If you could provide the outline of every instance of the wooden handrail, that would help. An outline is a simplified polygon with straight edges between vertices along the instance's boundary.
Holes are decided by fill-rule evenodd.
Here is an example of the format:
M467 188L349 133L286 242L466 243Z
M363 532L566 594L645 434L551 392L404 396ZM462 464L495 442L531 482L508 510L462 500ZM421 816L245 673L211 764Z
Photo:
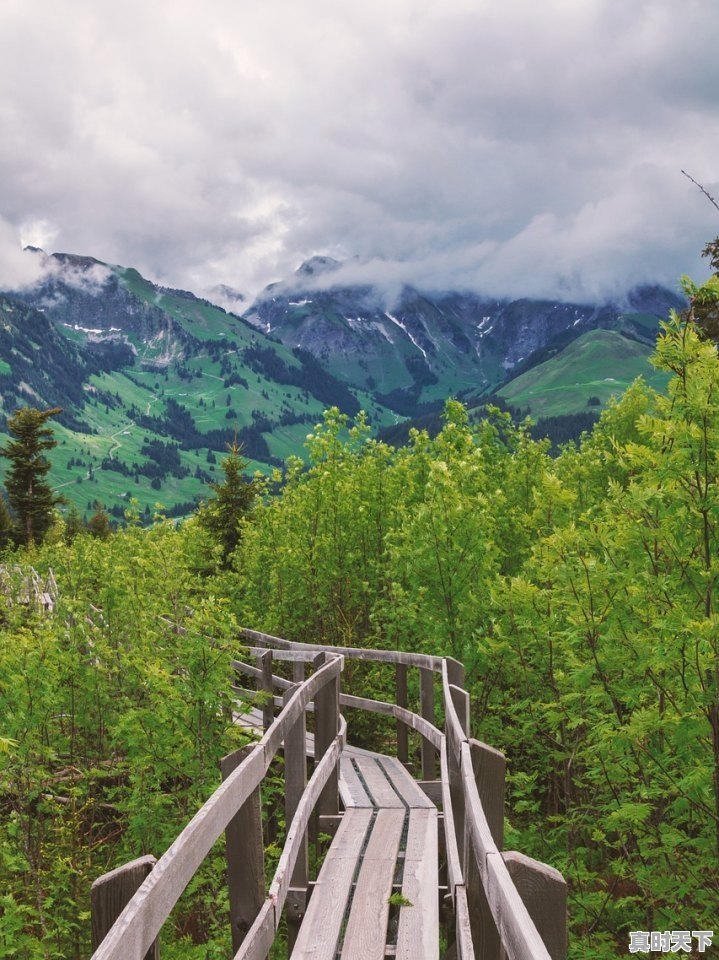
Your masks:
M316 767L308 784L295 780L292 818L272 884L236 954L234 960L264 960L275 937L302 847L306 864L306 834L313 809L336 815L336 771L346 739L346 723L336 706L386 715L421 735L424 779L432 781L438 753L449 893L453 908L457 957L463 960L496 956L500 943L508 960L561 960L566 954L560 915L550 953L535 924L536 909L520 895L512 876L526 880L525 887L553 885L553 911L561 910L563 880L557 872L518 854L501 852L504 756L469 737L469 696L463 688L464 668L457 660L423 654L298 643L245 629L241 636L250 643L248 654L259 658L262 668L234 659L231 668L256 679L267 692L274 688L285 691L284 699L270 698L281 710L276 719L266 710L264 736L207 801L159 861L115 923L92 960L141 960L162 926L195 871L232 818L262 782L277 751L290 735L296 745L304 740L304 714L315 706L318 718ZM400 704L340 692L327 686L338 682L344 658L385 663L397 667L397 699L406 699L406 668L420 668L421 715ZM302 664L314 660L316 669L308 680L294 682L272 674L272 660L295 663L294 678L302 678ZM432 675L440 674L445 732L435 725ZM500 787L488 790L487 781L499 782ZM485 812L481 796L490 804ZM317 654L330 658L323 664Z
M328 683L339 676L343 663L341 657L336 656L316 671L309 679L302 683L250 754L213 793L161 858L127 905L94 955L92 960L142 960L187 885L232 818L264 778L271 762L290 728L312 698Z

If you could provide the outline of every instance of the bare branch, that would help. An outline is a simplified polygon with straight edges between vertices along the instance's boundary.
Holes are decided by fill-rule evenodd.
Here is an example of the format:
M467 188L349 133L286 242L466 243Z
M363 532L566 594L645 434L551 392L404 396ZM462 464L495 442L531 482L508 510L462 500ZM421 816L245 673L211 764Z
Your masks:
M707 197L717 210L719 210L719 205L715 199L710 195L706 189L685 171L682 168L681 173L689 179L696 186L700 189L703 194Z

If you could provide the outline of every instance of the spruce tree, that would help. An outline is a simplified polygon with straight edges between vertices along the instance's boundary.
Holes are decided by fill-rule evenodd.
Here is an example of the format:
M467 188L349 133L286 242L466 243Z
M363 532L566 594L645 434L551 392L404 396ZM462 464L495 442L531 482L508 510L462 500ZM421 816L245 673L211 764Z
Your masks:
M53 509L62 499L56 495L45 479L51 466L44 453L57 445L51 429L47 424L50 419L62 412L60 408L53 408L43 411L33 408L25 407L17 410L7 421L7 429L13 438L0 450L0 454L11 461L5 484L9 503L16 519L15 536L18 543L26 545L41 543L52 522Z
M201 507L198 517L201 526L210 532L221 545L224 565L228 565L230 557L239 543L241 536L239 523L249 512L256 493L255 484L244 476L243 470L247 467L247 462L241 455L240 445L235 441L228 448L228 455L222 462L221 466L225 476L224 482L210 485L216 496Z

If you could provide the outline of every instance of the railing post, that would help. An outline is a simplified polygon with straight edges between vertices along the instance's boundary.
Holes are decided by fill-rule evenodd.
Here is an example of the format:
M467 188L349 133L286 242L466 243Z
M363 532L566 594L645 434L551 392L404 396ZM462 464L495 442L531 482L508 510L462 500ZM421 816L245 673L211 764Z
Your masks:
M474 777L480 799L494 843L500 852L503 848L505 775L506 764L504 755L499 751L471 738L469 744ZM468 834L464 834L463 869L467 891L468 908L473 941L476 949L476 960L498 960L502 956L500 938L488 904Z
M447 667L447 677L449 683L460 688L464 688L465 684L465 669L463 663L448 656L445 660Z
M434 708L434 674L432 670L420 667L420 711L423 718L433 724L435 723ZM435 750L431 743L422 737L421 748L422 780L434 780L436 776L436 761Z
M284 743L285 775L285 812L286 824L288 828L296 811L307 784L306 735L306 715L303 710L296 722L286 736ZM288 955L292 951L303 915L306 909L309 873L307 832L303 836L295 867L290 878L290 887L286 905L288 945ZM292 688L285 692L283 699L286 704L294 692ZM302 675L304 672L304 664L299 662ZM293 669L293 675L297 677L298 671Z
M91 945L94 954L123 910L152 869L156 862L155 856L147 855L124 865L98 878L91 886ZM159 938L157 938L146 955L145 960L159 960Z
M267 650L258 656L258 666L262 671L262 677L258 684L258 689L265 693L265 698L262 704L263 728L265 731L270 727L274 720L274 708L272 679L273 671L273 654L271 650Z
M407 708L408 704L407 683L407 665L399 662L396 666L396 704L401 707ZM397 758L406 766L408 762L408 728L402 721L397 720Z
M339 728L339 675L325 684L315 695L315 764L319 763L320 759L329 748L337 735ZM337 817L339 812L338 771L336 767L329 777L318 799L317 812L319 817ZM316 670L329 660L328 653L320 653L313 661Z
M567 952L567 885L561 873L552 867L512 850L504 855L505 864L518 892L550 955L553 960L566 960Z
M225 833L230 912L233 951L237 952L264 903L265 895L264 860L261 793L258 785L228 824ZM255 748L251 743L226 756L220 762L223 782Z

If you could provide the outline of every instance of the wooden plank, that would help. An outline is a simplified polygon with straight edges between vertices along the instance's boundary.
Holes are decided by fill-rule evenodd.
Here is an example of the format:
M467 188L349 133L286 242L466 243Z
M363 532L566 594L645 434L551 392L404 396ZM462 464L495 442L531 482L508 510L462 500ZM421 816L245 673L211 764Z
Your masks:
M445 660L448 682L463 689L465 685L465 669L463 664L459 661L451 657L447 657Z
M320 762L316 764L312 775L292 820L288 827L286 839L269 892L269 899L275 903L278 911L282 910L290 885L290 879L293 873L300 850L300 845L306 833L310 816L318 800L321 790L338 762L346 732L346 724L343 719L340 733Z
M364 781L375 806L385 808L404 808L404 804L391 785L376 759L372 757L358 757L354 761L359 769L360 778Z
M289 826L296 812L307 784L306 731L306 716L303 712L286 736L284 747L285 771L285 821ZM306 887L308 882L308 847L306 833L303 838L295 867L292 873L290 882L293 887ZM291 693L285 694L288 699Z
M521 898L510 877L501 853L495 852L487 855L486 871L486 887L489 906L499 931L502 944L508 960L552 960Z
M399 720L417 732L438 751L442 733L432 723L420 716L395 704L344 694L340 694L340 705L352 708L365 710L382 714Z
M465 737L469 737L470 719L470 698L468 693L463 689L453 684L449 684L449 689L454 707L456 711L460 725Z
M263 701L262 705L263 721L263 727L266 732L274 721L274 707L272 677L272 668L273 654L271 650L265 650L258 658L258 666L261 671L261 677L258 683L258 689L264 693L267 699Z
M91 939L93 952L98 948L117 919L155 865L157 860L154 856L148 855L123 865L95 880L91 888ZM159 960L159 939L154 942L144 960Z
M341 960L384 960L389 909L389 898L391 894L396 862L405 816L404 810L392 809L380 809L377 815L365 853L355 889L341 953Z
M475 739L470 739L469 743L472 764L478 792L494 842L499 850L503 850L506 759L502 752Z
M339 723L339 684L337 675L331 681L318 690L315 699L315 762L319 761L337 734ZM320 795L318 806L318 815L337 815L339 811L338 774L336 769L330 776ZM320 670L330 655L324 653L317 656L314 662L316 669Z
M262 908L265 895L263 833L261 791L259 785L249 796L243 805L227 826L225 833L225 839L231 930L233 951L237 951ZM220 764L222 779L226 779L254 749L254 745L247 745L222 758Z
M435 806L426 793L412 777L398 759L386 756L382 756L379 762L386 772L395 788L400 794L408 807L431 808Z
M340 761L340 774L339 787L341 796L346 809L354 807L373 807L372 801L368 795L348 755L343 754Z
M396 664L395 671L396 675L395 684L395 701L398 706L405 709L408 707L407 672L407 666L404 664ZM397 720L397 757L400 762L404 764L408 763L408 732L407 727L401 720Z
M406 652L346 647L295 642L276 637L246 628L242 628L240 634L246 639L253 641L259 646L266 648L270 647L279 650L309 652L313 656L320 652L327 652L340 654L350 659L354 659L395 664L399 663L428 669L440 673L442 669L442 657Z
M456 953L459 960L475 960L475 953L470 920L470 915L467 897L467 892L465 886L457 886L455 893L455 923Z
M271 901L265 901L254 923L248 932L239 950L235 955L234 960L264 960L268 955L275 936L278 924L278 919L275 909L275 904Z
M445 837L445 846L447 858L448 878L451 894L457 885L463 884L463 869L459 853L449 783L447 748L446 741L443 737L440 755L440 766L442 791L443 825Z
M316 883L291 956L293 960L334 960L346 908L357 863L372 816L372 811L368 809L355 809L346 813L329 849Z
M439 957L439 906L437 886L438 856L437 811L416 809L409 812L409 826L405 856L402 894L413 905L399 907L399 918L396 955L401 960L431 960Z
M292 696L282 712L251 753L240 765L214 792L183 830L150 873L94 955L94 960L142 960L180 896L207 854L237 811L264 777L271 761L289 729L320 687L329 680L338 676L342 665L341 659L335 658L310 677Z
M504 789L505 759L503 754L475 740L469 740L469 749L473 775L488 828L496 849L502 850L504 818ZM499 936L482 883L476 858L470 848L471 839L466 829L463 867L465 879L473 939L478 960L498 960L501 955L501 946Z
M510 876L552 959L553 960L566 960L567 950L567 885L561 873L550 866L514 851L504 854L504 861Z
M437 806L441 806L443 802L442 789L442 784L441 780L433 780L429 781L419 780L421 781L416 781L418 786L430 800L433 805Z
M434 706L434 679L432 670L420 668L420 714L429 724L435 725ZM431 780L435 778L436 772L435 751L427 740L423 738L421 747L422 769L422 779Z

